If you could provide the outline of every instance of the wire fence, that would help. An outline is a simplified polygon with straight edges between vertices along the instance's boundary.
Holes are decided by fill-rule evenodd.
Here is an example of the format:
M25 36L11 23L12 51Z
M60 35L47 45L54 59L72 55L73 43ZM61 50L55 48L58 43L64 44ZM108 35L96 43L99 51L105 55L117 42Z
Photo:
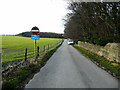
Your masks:
M12 58L8 58L12 60L13 61L10 61L8 60L8 62L6 62L2 63L2 75L5 76L6 75L13 70L15 69L13 68L16 68L23 67L25 63L27 65L29 62L30 64L30 59L33 58L35 58L34 54L35 56L35 53L33 49L24 48L26 49L22 50L16 50L16 52L11 54L12 53L7 52L10 53L8 54L6 52L1 52L4 54L3 57L6 61L7 59L7 58L4 57L10 57ZM36 53L37 57L36 55L37 59L38 57L43 55L44 54L49 50L56 47L56 46L60 45L63 41L63 40L60 41L55 44L52 44L44 45L42 49L41 50L39 46L37 46L36 52L37 54ZM6 56L5 56L6 54L8 55ZM12 55L14 56L11 56Z

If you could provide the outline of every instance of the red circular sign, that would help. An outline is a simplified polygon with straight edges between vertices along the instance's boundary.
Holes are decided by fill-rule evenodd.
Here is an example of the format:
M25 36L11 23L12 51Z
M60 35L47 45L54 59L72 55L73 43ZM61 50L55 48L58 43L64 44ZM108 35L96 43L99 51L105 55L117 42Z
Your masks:
M33 35L37 35L39 32L39 28L35 26L35 27L32 28L31 31Z

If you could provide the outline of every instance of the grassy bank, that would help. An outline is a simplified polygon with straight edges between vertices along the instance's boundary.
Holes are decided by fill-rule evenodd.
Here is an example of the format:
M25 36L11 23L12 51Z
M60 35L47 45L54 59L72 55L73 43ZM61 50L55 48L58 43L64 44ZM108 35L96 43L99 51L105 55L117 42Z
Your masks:
M89 60L91 60L103 69L107 71L114 76L119 79L120 79L120 63L118 63L114 61L110 61L104 57L102 56L100 56L89 51L83 48L76 45L73 45L74 49L75 48L89 58L91 59Z
M3 78L3 82L2 87L3 89L7 89L10 88L8 89L13 88L11 89L16 88L23 88L26 83L25 81L28 79L27 83L32 77L33 77L35 73L39 71L41 67L43 67L47 61L53 54L61 44L56 47L46 52L42 57L43 58L38 59L38 62L37 63L33 63L26 67L21 68L17 70L7 77L5 78Z

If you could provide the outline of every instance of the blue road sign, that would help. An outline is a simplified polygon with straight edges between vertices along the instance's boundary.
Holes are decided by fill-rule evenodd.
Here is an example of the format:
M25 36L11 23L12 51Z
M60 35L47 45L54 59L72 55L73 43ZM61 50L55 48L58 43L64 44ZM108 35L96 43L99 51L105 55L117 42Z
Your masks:
M39 40L41 38L39 36L35 35L31 35L31 39L35 40Z

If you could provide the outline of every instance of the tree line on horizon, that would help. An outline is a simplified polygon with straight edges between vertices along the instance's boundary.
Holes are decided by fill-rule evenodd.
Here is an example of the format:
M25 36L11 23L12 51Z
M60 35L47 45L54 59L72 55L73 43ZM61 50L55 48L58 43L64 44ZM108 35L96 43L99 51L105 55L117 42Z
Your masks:
M49 32L41 32L37 35L41 37L39 38L64 38L63 35L64 34L60 34ZM31 37L32 33L30 32L24 32L14 35L16 36L20 36L27 37Z
M69 2L68 9L70 11L66 16L64 19L65 22L64 27L65 25L64 35L66 38L70 38L77 42L78 40L95 44L103 46L108 43L111 42L113 42L120 43L120 2L86 2L75 2L71 1L73 2Z

